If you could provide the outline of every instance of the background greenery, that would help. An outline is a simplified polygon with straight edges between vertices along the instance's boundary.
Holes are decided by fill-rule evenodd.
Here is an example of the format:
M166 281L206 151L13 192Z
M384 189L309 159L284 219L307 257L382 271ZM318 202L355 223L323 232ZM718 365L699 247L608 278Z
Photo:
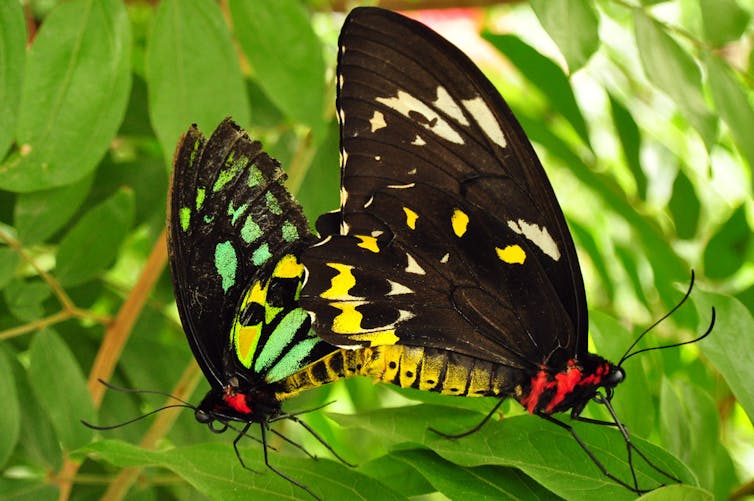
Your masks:
M333 83L337 33L344 17L325 1L169 0L154 2L108 0L30 1L0 1L0 328L0 498L117 499L292 499L306 494L273 474L253 474L240 468L228 434L217 436L193 421L192 411L171 411L110 432L93 432L78 421L117 424L165 404L165 397L106 391L97 377L125 387L167 391L197 403L207 388L187 347L174 307L163 232L170 161L178 136L194 121L208 134L228 114L250 130L288 170L290 184L311 218L338 205L338 165ZM712 304L719 316L712 336L695 346L649 353L626 362L628 377L613 402L641 448L685 482L652 492L645 498L707 499L754 493L754 389L754 271L752 183L754 112L752 105L752 2L748 0L536 0L433 15L449 35L464 25L463 49L472 51L510 103L542 157L577 241L590 303L592 341L598 352L616 361L640 332L679 300L694 268L698 279L691 303L651 332L644 346L689 339L707 328ZM514 402L502 407L506 418L467 438L451 442L427 432L427 426L456 432L474 425L495 402L402 391L356 378L303 394L286 405L290 411L336 402L304 417L342 455L359 465L355 470L325 458L314 462L278 440L270 461L327 499L399 499L439 492L451 499L631 498L631 493L606 480L571 438L549 423L523 414ZM576 428L613 473L627 479L625 448L615 430L583 424ZM248 465L263 471L260 445L244 439L241 450ZM293 424L280 423L277 428L323 456L327 455ZM637 461L642 486L653 487L663 479ZM389 2L400 7L491 2ZM472 35L483 30L486 42Z

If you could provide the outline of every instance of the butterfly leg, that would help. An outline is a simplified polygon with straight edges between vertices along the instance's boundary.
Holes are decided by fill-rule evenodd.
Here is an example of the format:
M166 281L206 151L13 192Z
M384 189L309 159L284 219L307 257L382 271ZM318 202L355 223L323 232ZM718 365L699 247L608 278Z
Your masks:
M243 437L248 436L247 433L252 423L246 423L239 433L233 441L233 447L238 460L242 467L256 474L260 474L262 473L251 468L246 465L240 452L238 448L238 443ZM267 450L266 443L263 439L263 446L266 456Z
M599 394L595 397L595 401L605 406L613 419L615 426L617 426L624 438L627 447L629 463L634 473L631 452L633 450L651 467L656 471L671 480L678 483L682 483L682 481L676 477L666 472L658 466L651 462L649 458L631 441L627 428L619 420L610 402L610 399ZM634 479L636 482L635 475L634 475Z
M287 475L270 464L268 458L268 451L266 446L267 440L266 441L267 423L260 423L262 441L265 445L263 448L264 463L268 468L282 478L305 491L318 501L322 501L319 497L305 485L288 476Z
M347 466L354 468L358 466L347 461L343 458L312 428L306 423L294 415L289 415L288 419L297 423L300 425L312 436L320 443L342 463Z
M632 473L634 486L622 480L611 473L607 469L576 432L573 427L547 414L536 414L540 417L568 431L592 461L604 475L620 485L637 494L643 494L649 492L654 489L639 489L631 457L630 450L628 460ZM634 449L637 448L631 444ZM643 458L646 457L640 453Z
M484 417L482 421L469 430L458 434L450 434L442 432L434 428L430 427L429 431L448 439L456 439L464 437L472 434L480 430L491 418L497 411L503 403L504 399L500 399L497 403L488 414Z

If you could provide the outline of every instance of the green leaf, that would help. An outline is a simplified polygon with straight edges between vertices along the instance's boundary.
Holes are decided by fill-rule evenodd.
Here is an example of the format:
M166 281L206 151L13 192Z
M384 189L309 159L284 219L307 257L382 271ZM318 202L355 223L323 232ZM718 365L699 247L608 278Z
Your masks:
M693 293L691 297L701 318L700 325L706 327L712 306L716 311L716 321L713 331L706 338L699 342L699 347L706 357L710 359L725 380L741 406L748 415L750 420L754 423L754 388L751 383L754 376L754 337L748 334L754 332L754 320L750 311L735 298L697 289Z
M752 250L752 230L748 224L746 216L746 207L744 203L735 210L731 216L718 230L708 243L704 251L704 264L705 274L712 278L724 278L733 274L748 260Z
M566 430L533 416L517 416L486 424L481 430L461 439L449 440L427 430L428 425L445 433L463 432L478 424L481 418L479 414L453 408L420 405L409 407L382 409L357 415L329 414L334 420L344 426L357 428L379 436L386 446L408 443L424 445L445 459L464 467L487 465L511 466L519 469L548 489L566 499L610 499L616 501L635 497L631 492L604 476L593 462ZM567 423L573 425L580 438L611 473L628 482L631 476L623 437L613 428L569 421L564 417ZM661 449L633 435L632 442L660 468L688 482L693 482L693 476L679 461ZM641 488L655 488L668 480L641 461L634 460L638 480Z
M391 456L410 465L433 485L435 489L450 499L497 500L551 499L555 495L541 486L515 468L507 468L496 466L462 467L445 460L429 450L414 449L394 452Z
M681 46L663 30L661 26L638 9L634 9L635 31L640 59L647 78L658 88L674 100L680 112L700 134L708 150L715 144L717 133L717 119L711 112L704 98L701 88L701 73L696 63Z
M92 439L92 431L79 421L83 419L91 422L95 412L81 368L66 344L54 331L47 329L35 333L29 348L29 379L36 397L40 404L47 412L63 447L69 450L81 447Z
M319 215L340 208L340 170L332 167L339 165L339 151L340 131L336 121L332 121L329 125L326 137L320 144L301 185L296 193L296 197L302 205L305 213L312 223Z
M527 78L532 85L540 90L547 98L550 105L568 121L584 143L589 147L590 141L586 123L579 107L568 79L562 69L551 60L543 56L533 48L517 37L510 35L503 35L483 34L485 38L513 63L518 70Z
M325 68L320 41L313 30L312 23L303 6L298 0L278 0L274 2L259 2L255 0L230 0L229 5L237 38L254 72L256 81L278 108L293 122L306 124L313 130L317 139L323 134L325 106L324 99L327 94L325 87Z
M117 0L71 0L56 7L41 26L29 51L16 131L20 154L8 160L0 169L0 187L7 190L25 192L48 189L76 182L92 171L105 153L124 116L130 88L130 57L131 41L129 20L123 3Z
M619 101L611 94L609 94L611 111L614 124L626 163L633 175L638 195L640 199L645 200L647 195L647 178L642 168L640 159L641 139L641 135L638 127L630 111Z
M388 485L395 490L408 497L420 496L426 494L435 493L435 488L407 462L400 460L395 454L387 454L364 464L360 464L358 469L359 471Z
M249 105L237 53L232 41L229 28L217 3L203 0L165 0L159 4L149 40L146 55L146 76L152 125L159 138L166 161L170 162L180 135L194 122L203 130L213 130L223 118L230 115L240 124L249 123Z
M3 291L5 301L11 314L18 319L24 321L33 321L39 319L44 312L42 304L50 295L50 289L46 284L39 280L31 280L13 279Z
M134 209L133 192L129 189L122 189L111 197L87 212L61 241L57 257L56 275L63 286L71 286L83 283L97 276L113 262L123 241L127 235L132 222Z
M591 1L585 0L532 0L531 5L541 24L559 48L566 60L571 75L586 64L599 47L599 18Z
M733 76L729 67L721 60L714 56L709 56L704 60L707 68L710 89L717 109L729 128L732 136L741 153L747 161L750 168L754 168L754 144L751 140L751 132L754 127L754 110L748 97L747 91L738 79Z
M18 195L14 209L14 222L18 232L18 239L26 245L30 245L44 241L65 225L72 218L83 202L89 192L92 185L93 176L87 175L81 180L72 184L59 188Z
M685 485L670 485L661 489L655 490L645 494L639 498L643 501L711 501L715 499L710 492L698 487L693 487Z
M0 32L0 160L4 158L15 137L15 129L18 116L18 105L21 93L23 72L25 61L27 32L23 9L20 2L8 1L0 3L0 24L3 28Z
M14 250L7 247L0 247L0 289L3 289L14 278L20 259L18 253Z
M709 489L714 488L714 469L711 465L710 459L716 456L716 452L719 442L717 409L711 397L692 384L682 381L671 384L667 379L663 379L662 386L661 413L661 436L668 449L672 452L694 471L702 487Z
M2 345L0 345L0 385L0 400L4 408L0 414L0 447L0 468L4 466L13 451L15 447L19 436L21 417L18 396L11 366L7 354Z
M59 499L59 492L56 486L47 483L40 480L36 481L32 481L24 479L10 479L2 478L0 481L0 497L5 501L26 501L30 500L39 501L55 501Z
M681 239L691 239L696 235L696 231L698 226L701 207L699 200L693 185L683 171L679 170L672 188L672 195L668 204L668 208L673 218L677 236Z
M247 449L241 449L246 465L258 473L244 469L239 462L230 443L211 443L159 451L148 451L123 442L110 440L94 443L86 447L82 452L93 453L120 467L143 466L159 466L169 469L186 480L201 493L214 499L227 501L257 499L274 500L307 499L306 492L267 469L262 461L260 448L255 448L256 454ZM352 499L373 500L405 499L387 486L365 476L339 463L325 459L314 460L284 457L280 454L270 453L270 463L290 477L308 487L323 499Z
M735 0L700 0L701 18L703 24L705 37L708 42L717 47L740 38L745 31L750 20L750 16L749 12L741 8Z

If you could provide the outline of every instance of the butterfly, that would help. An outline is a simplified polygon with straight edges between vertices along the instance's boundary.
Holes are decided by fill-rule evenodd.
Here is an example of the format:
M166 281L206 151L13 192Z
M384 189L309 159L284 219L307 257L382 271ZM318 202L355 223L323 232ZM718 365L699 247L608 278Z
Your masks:
M266 436L272 422L287 418L298 422L337 456L317 434L295 415L282 412L282 401L302 391L343 377L343 357L354 356L322 341L310 328L310 317L297 303L305 270L297 256L314 238L301 208L283 185L286 176L275 161L235 123L226 118L207 140L195 125L186 132L177 146L171 183L167 217L169 258L178 310L190 347L211 388L195 411L196 419L218 433L231 428L239 432L234 445L239 460L244 464L236 445L253 424L260 424L265 465L278 474L316 497L310 489L271 466L268 461ZM242 424L239 431L233 422Z
M360 373L403 387L461 396L487 396L516 399L526 410L568 430L605 475L633 492L641 492L631 456L635 452L671 481L680 480L656 467L635 446L610 405L615 387L626 378L621 363L614 364L588 350L588 314L582 276L574 243L550 182L527 137L502 97L474 63L460 50L421 23L381 8L355 8L346 19L339 38L336 106L340 125L341 209L321 216L316 225L321 239L300 254L307 273L300 300L320 338L334 345L370 353ZM568 424L553 416L564 411L579 420L588 401L604 404L626 441L632 478L627 481L607 470Z

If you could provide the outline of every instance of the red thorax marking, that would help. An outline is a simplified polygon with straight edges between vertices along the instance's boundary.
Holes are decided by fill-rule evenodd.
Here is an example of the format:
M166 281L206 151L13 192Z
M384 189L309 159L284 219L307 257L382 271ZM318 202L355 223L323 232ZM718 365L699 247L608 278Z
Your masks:
M252 409L247 405L245 395L237 393L232 393L226 389L226 394L223 398L226 403L233 409L241 413L248 414L252 414Z
M549 415L577 386L597 386L608 371L607 365L600 365L594 373L585 376L574 360L570 360L566 369L553 375L543 368L532 378L530 391L521 401L529 413L535 413L544 392L555 389L555 392L543 411Z

